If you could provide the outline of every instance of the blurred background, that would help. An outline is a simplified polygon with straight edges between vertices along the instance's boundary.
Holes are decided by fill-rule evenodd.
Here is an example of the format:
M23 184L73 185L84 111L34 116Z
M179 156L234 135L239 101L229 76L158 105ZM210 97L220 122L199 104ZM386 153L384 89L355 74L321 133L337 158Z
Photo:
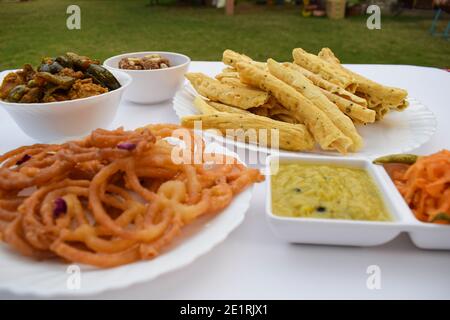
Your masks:
M88 1L64 0L0 0L0 70L19 67L27 62L38 63L40 57L57 55L69 51L101 59L124 52L155 50L180 52L188 55L194 60L220 60L222 51L227 48L245 53L255 59L264 59L271 57L280 60L291 60L291 50L297 46L316 53L323 47L331 47L343 63L404 64L450 68L450 45L449 0L251 0L124 0L92 0ZM369 30L366 25L367 17L366 9L371 3L381 7L381 30ZM78 5L81 10L81 30L69 30L66 25L67 17L66 8L72 4Z

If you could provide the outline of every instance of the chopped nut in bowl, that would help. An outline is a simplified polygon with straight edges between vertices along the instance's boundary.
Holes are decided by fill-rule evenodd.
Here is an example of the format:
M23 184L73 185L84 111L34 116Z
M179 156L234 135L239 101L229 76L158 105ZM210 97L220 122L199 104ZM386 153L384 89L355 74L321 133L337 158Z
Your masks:
M141 58L136 58L128 57L122 58L119 62L119 69L138 70L149 70L169 68L170 66L170 61L166 58L158 54L150 54L144 56Z
M160 102L171 99L184 82L184 75L188 70L190 58L182 54L167 52L140 52L136 53L127 53L109 58L105 60L104 65L107 69L121 71L126 73L132 77L133 81L126 93L125 92L124 98L136 103L147 104L151 104Z

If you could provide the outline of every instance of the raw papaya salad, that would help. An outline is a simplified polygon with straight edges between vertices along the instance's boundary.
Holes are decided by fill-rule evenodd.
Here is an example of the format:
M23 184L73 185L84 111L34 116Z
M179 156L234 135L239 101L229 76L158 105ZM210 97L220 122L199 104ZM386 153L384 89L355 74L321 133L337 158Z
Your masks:
M450 150L443 150L428 156L420 156L405 154L387 156L376 159L373 163L383 164L397 188L412 210L419 221L430 222L442 224L450 224Z

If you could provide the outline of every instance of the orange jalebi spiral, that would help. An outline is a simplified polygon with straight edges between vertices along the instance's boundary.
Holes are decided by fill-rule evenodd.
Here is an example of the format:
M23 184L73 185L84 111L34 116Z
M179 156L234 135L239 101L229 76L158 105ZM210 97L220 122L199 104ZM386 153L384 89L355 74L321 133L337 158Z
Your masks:
M230 158L222 163L178 163L172 159L173 144L166 141L177 130L187 130L175 125L151 125L131 132L121 128L111 131L99 129L81 141L73 141L58 145L37 144L32 146L19 148L0 156L0 232L5 242L24 255L40 259L60 257L68 261L88 264L100 267L110 267L130 263L138 260L154 258L182 232L183 227L202 216L216 214L229 205L234 196L253 183L263 179L258 170L250 169ZM203 142L189 145L189 153L200 152L205 155ZM188 131L188 136L194 139L193 131Z

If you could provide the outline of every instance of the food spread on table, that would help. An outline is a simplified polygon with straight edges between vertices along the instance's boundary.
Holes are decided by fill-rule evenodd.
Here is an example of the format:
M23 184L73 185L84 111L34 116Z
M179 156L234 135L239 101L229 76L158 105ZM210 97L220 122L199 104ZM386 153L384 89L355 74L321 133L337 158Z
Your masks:
M155 257L181 233L183 227L202 217L219 213L228 206L235 196L252 184L263 180L259 170L248 168L233 158L218 162L176 163L172 157L174 146L164 139L181 129L177 126L160 124L128 131L121 128L110 131L99 128L83 140L51 145L39 144L17 148L0 157L0 229L3 239L10 247L24 255L40 259L59 257L67 261L87 264L99 267L111 267ZM208 159L206 151L201 151L203 159Z
M348 156L364 147L364 138L358 130L358 125L378 126L389 112L408 108L407 91L382 85L345 68L330 49L324 47L316 56L297 47L292 53L293 61L280 63L271 58L262 63L230 50L223 51L223 62L228 66L214 78L198 72L190 72L185 75L197 93L192 102L199 114L181 117L181 126L172 124L153 124L132 130L98 128L84 138L57 144L37 144L19 147L0 156L0 237L9 247L25 256L41 259L61 258L66 261L106 268L154 258L170 249L174 242L182 243L184 227L197 223L207 226L203 218L212 217L227 209L242 191L265 179L259 170L249 168L234 157L226 156L227 162L204 160L213 154L193 130L197 121L201 121L203 129L215 129L225 135L229 129L268 130L269 135L277 133L278 143L272 146L271 136L263 140L271 147L292 151L312 151L317 144L324 151L335 151ZM270 180L269 215L297 221L314 220L301 218L318 218L325 222L353 221L364 227L379 222L395 225L397 216L386 203L387 195L379 191L387 186L376 182L364 167L340 165L330 160L325 162L282 161ZM0 89L0 97L4 102L38 103L74 100L103 94L121 87L117 79L96 60L69 52L55 58L44 58L36 69L27 63L21 70L6 74ZM444 150L428 156L409 154L391 155L375 159L375 163L384 165L396 187L418 220L443 225L450 223L450 151ZM118 68L129 70L153 70L170 68L172 63L161 54L153 54L138 58L131 55L120 60ZM184 148L196 159L194 154L200 152L202 160L192 163L181 163L174 160L173 153L178 146L170 140L178 130L184 130L193 141L202 141L199 145ZM246 134L243 141L251 142Z
M429 222L441 224L450 224L450 150L443 150L427 156L420 156L409 154L400 154L381 157L373 161L376 163L383 164L397 188L411 209L418 220L425 222Z
M264 62L258 62L245 55L229 50L224 51L222 61L229 66L213 79L202 73L187 73L186 77L200 96L193 102L200 114L182 117L182 124L192 129L196 121L201 121L204 129L218 129L222 134L226 134L226 129L278 129L280 134L279 147L284 150L297 151L312 150L316 142L324 150L335 150L343 154L359 151L365 142L356 128L356 124L368 124L377 125L377 121L382 121L385 115L392 110L401 111L408 106L406 90L390 87L377 83L343 67L330 49L324 48L316 55L307 52L298 47L292 51L293 62L280 63L271 58Z
M0 98L6 102L23 103L42 103L71 100L74 100L99 95L120 88L120 84L114 76L96 60L69 52L55 58L44 58L36 69L30 64L25 64L21 70L7 74L0 87Z
M392 219L385 206L379 191L368 173L364 169L333 165L314 164L294 162L281 163L271 178L272 210L275 215L283 217L293 217L331 219L341 219L375 221L391 221Z
M159 54L151 54L140 57L142 58L128 57L122 58L119 62L119 69L136 70L146 70L163 69L171 67L171 64L169 60Z

